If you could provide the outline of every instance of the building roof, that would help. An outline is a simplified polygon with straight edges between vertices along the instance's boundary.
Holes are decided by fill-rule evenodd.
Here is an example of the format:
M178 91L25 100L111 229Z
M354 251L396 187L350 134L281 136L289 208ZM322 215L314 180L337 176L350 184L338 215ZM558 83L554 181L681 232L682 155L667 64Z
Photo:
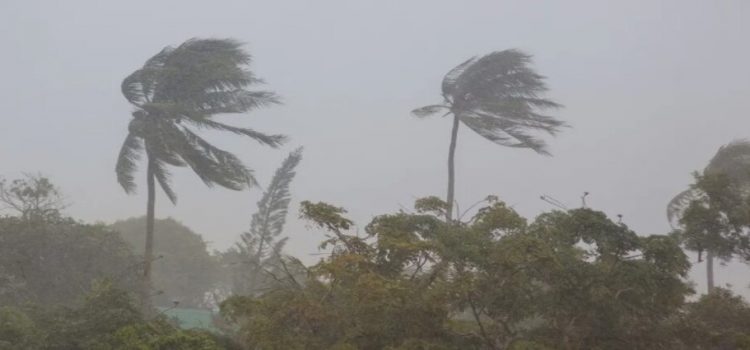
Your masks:
M200 329L212 331L219 331L214 325L213 320L214 315L212 311L199 309L177 308L159 308L160 311L169 318L177 320L180 328L187 329Z

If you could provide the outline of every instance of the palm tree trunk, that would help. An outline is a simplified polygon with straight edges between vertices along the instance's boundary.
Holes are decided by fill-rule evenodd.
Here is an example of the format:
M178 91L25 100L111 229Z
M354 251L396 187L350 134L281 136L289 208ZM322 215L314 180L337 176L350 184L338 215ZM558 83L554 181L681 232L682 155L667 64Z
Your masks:
M454 197L455 175L455 153L458 135L459 121L458 115L454 114L453 124L451 134L451 140L449 149L448 166L448 185L446 203L447 201L446 216L446 220L451 223L453 216Z
M144 314L149 314L151 307L151 279L153 255L154 226L155 212L155 191L154 162L149 156L147 171L147 188L148 192L147 207L146 230L143 278L142 284L141 299Z
M714 282L714 255L709 249L706 253L707 285L707 290L709 294L713 291L715 287Z

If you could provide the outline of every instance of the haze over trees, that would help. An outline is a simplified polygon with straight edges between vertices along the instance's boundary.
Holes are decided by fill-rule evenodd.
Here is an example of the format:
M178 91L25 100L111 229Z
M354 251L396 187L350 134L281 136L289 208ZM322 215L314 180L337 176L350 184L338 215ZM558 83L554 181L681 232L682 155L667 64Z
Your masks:
M294 180L301 176L302 146L287 153L274 173L259 177L240 160L247 148L231 153L202 138L199 130L244 136L271 148L280 148L287 138L219 122L220 115L245 113L280 102L276 93L253 89L262 82L249 68L252 56L235 39L190 39L176 47L167 47L122 81L122 93L134 109L115 169L119 185L129 194L135 193L139 160L145 163L147 215L106 223L88 223L64 213L68 201L53 180L37 174L0 182L0 323L0 349L49 350L53 349L262 350L270 349L341 350L464 350L642 349L705 350L750 349L750 304L728 289L714 286L713 259L750 261L750 141L738 140L721 147L692 185L667 204L667 218L674 232L638 232L622 220L585 205L526 216L494 193L459 214L455 193L456 151L460 125L501 146L530 149L541 155L550 155L543 134L554 136L568 124L547 113L562 106L546 97L546 79L531 67L531 55L511 48L470 59L448 72L442 83L442 103L412 110L416 117L451 116L446 199L435 196L416 198L413 206L377 213L362 223L349 216L346 207L371 205L366 201L341 204L294 196ZM255 203L248 190L257 188L258 199L250 213L232 209L230 213L248 219L247 232L234 232L237 242L227 250L217 250L177 218L156 219L156 185L174 205L178 199L170 178L174 168L189 168L205 185L231 189ZM315 262L307 263L286 251L289 238L306 233L287 227L288 215L297 215L311 229L322 233ZM687 275L693 265L687 252L706 253L708 290L699 296ZM329 169L359 180L366 169L348 169L344 163L341 169ZM199 210L227 210L206 199ZM197 322L204 315L210 324Z
M251 171L233 154L215 146L199 136L192 128L217 130L248 137L268 146L277 147L285 140L282 135L269 135L247 128L233 126L212 120L217 114L242 113L278 102L277 95L267 91L252 91L247 88L262 82L247 68L252 58L243 49L238 41L227 39L191 39L175 48L167 47L147 61L143 67L125 78L122 84L122 94L135 107L125 140L118 156L116 168L117 180L127 193L133 193L136 187L134 176L137 161L144 153L146 158L147 205L142 300L145 309L149 308L151 292L151 266L154 258L153 253L155 206L155 188L157 183L172 203L176 203L177 196L171 186L168 166L191 168L207 186L218 186L238 191L257 184Z
M706 269L707 287L710 292L714 287L714 257L727 261L734 256L750 257L747 253L750 241L745 231L750 225L750 208L747 196L750 192L750 142L743 140L736 140L720 148L703 171L694 173L695 183L688 189L675 196L667 206L667 216L669 221L678 227L677 233L685 244L686 249L697 252L701 261L702 252L706 254Z
M210 254L207 244L201 236L174 219L156 219L154 223L154 251L153 272L154 280L153 285L154 295L153 302L157 305L170 305L174 302L179 302L179 307L199 308L208 306L210 295L217 283L221 270L218 257ZM109 229L119 233L129 245L133 252L142 258L144 251L146 220L145 216L118 221L109 225Z
M240 241L233 247L222 254L222 262L226 265L228 274L228 283L231 287L231 293L238 295L258 295L271 288L275 281L276 275L281 273L282 268L283 250L288 238L282 236L291 200L290 193L290 186L295 174L295 169L302 157L302 149L300 148L290 153L277 170L258 204L258 211L252 215L249 230L240 236Z

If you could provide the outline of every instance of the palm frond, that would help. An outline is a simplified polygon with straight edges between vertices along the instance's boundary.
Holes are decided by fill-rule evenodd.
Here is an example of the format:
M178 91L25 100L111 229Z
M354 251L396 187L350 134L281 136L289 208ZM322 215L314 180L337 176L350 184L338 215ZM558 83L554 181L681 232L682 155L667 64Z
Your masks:
M445 99L449 102L453 101L452 97L453 97L456 91L456 85L459 78L466 70L469 66L475 62L477 58L476 57L472 57L450 70L444 77L442 84L442 92Z
M120 150L115 169L117 176L118 183L122 186L126 193L134 193L136 186L134 180L134 173L136 172L137 168L136 162L140 159L140 153L143 149L141 140L136 136L130 133L126 137Z
M533 135L527 131L530 127L523 123L518 123L483 113L475 113L470 112L460 114L459 117L462 122L479 135L497 144L508 147L519 148L529 148L542 155L550 155L547 149L546 143L541 139Z
M173 50L171 47L167 47L147 61L141 69L137 70L123 80L121 87L122 92L126 99L131 103L138 106L151 101L157 84L163 71L164 64Z
M694 188L691 188L681 192L670 200L667 206L667 210L666 212L668 221L673 228L676 228L680 226L679 221L685 211L693 201L700 200L704 195L702 191Z
M282 135L269 135L247 128L236 127L211 120L203 118L187 119L187 121L201 128L205 128L223 131L227 131L252 138L262 144L276 148L282 145L286 140L286 136Z
M448 108L447 106L441 105L430 105L412 110L412 114L419 118L424 118L432 115L441 111L442 110L447 110Z
M180 145L175 143L174 139L180 135L175 132L175 128L171 127L169 123L156 121L147 124L148 131L146 133L145 143L148 157L173 166L179 167L183 167L187 164L183 160L180 151Z
M152 169L155 177L160 186L170 201L175 205L177 201L177 197L171 186L171 175L166 168L165 163L159 160L154 160L152 165Z
M249 91L242 89L234 90L221 90L206 92L201 99L196 99L196 108L203 113L210 115L228 113L243 113L255 109L281 103L280 98L275 93L267 91Z
M247 91L250 85L262 83L248 68L252 58L242 47L242 43L231 39L191 39L176 47L167 47L147 61L144 66L125 78L122 84L122 93L129 102L137 106L131 128L138 131L134 135L141 139L149 158L157 164L157 179L171 201L177 200L169 181L168 166L189 166L207 186L218 185L230 189L239 190L256 184L252 172L234 155L212 145L182 124L184 120L198 127L226 131L250 137L263 144L276 148L284 142L285 137L280 135L269 135L247 128L236 127L211 120L212 115L227 113L240 113L279 102L278 96L270 91ZM124 146L117 166L118 180L128 193L135 189L132 173L137 159L131 155L132 151ZM133 148L132 139L126 139L126 146Z
M443 81L443 94L451 112L456 114L463 123L478 134L499 145L521 148L529 148L541 154L549 155L545 141L534 133L540 132L555 136L567 124L552 116L543 114L542 110L559 108L561 105L542 96L547 90L544 77L536 73L530 66L531 56L520 51L511 49L469 59L448 72ZM417 116L425 116L438 111L438 106L428 106L412 111Z
M250 55L241 49L241 43L230 39L191 39L174 49L164 63L165 68L154 96L161 100L185 103L192 103L198 106L211 101L207 94L214 92L233 91L243 89L252 84L261 82L253 73L245 68L251 61Z
M245 167L239 159L231 153L220 149L214 146L193 132L189 129L185 127L178 128L174 127L173 135L175 136L173 140L179 144L176 150L184 160L207 186L212 186L216 184L225 188L236 190L241 190L247 187L251 187L257 184L251 171Z

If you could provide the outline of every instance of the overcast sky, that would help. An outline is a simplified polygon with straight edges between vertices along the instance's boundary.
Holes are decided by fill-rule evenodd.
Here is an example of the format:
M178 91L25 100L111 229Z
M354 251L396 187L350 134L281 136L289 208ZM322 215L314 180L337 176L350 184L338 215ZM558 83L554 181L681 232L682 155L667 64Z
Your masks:
M235 38L245 42L254 59L252 68L286 104L226 119L234 124L291 136L291 142L281 150L271 150L232 135L211 134L206 137L237 154L253 168L263 184L291 149L304 145L304 158L292 187L295 203L288 226L290 253L312 262L321 233L308 230L297 218L297 204L301 200L324 201L347 208L361 228L375 215L411 207L415 198L444 194L450 122L444 118L417 120L408 113L415 107L440 102L440 81L448 70L471 56L509 48L519 48L535 56L535 69L548 77L551 97L566 106L557 115L573 126L549 142L553 157L539 156L530 151L500 147L462 128L457 153L457 199L464 207L490 194L496 194L528 218L553 208L538 197L547 193L574 208L584 190L591 193L587 203L613 217L618 214L640 234L666 233L665 204L692 181L690 173L703 167L721 144L750 135L750 2L741 0L592 1L183 1L37 1L1 0L0 5L0 120L0 175L13 178L24 172L42 172L60 186L73 202L67 213L82 220L109 222L146 213L144 191L128 197L117 184L113 170L118 150L127 131L131 108L120 93L120 81L166 45L177 45L191 37ZM177 171L174 183L180 199L175 207L162 196L157 197L157 217L173 216L200 233L217 249L227 248L246 228L261 191L239 192L207 188L189 171ZM742 289L750 282L749 266L735 265L717 272L717 284L732 283ZM704 266L699 264L692 275L702 286Z

